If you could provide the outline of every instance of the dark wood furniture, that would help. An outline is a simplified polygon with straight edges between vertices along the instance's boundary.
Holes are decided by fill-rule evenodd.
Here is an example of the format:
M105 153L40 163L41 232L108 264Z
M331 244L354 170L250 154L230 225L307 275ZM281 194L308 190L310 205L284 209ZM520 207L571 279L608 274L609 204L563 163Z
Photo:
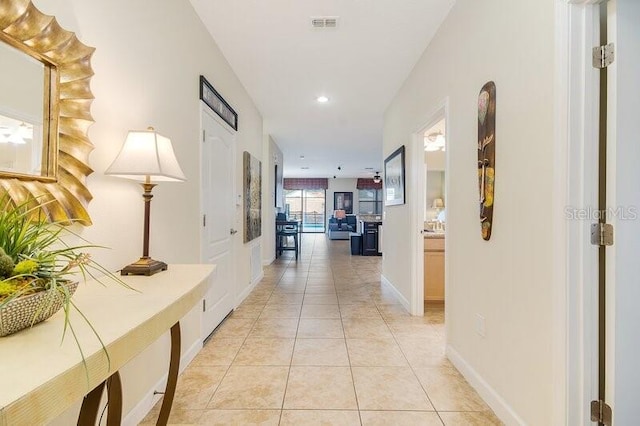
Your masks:
M282 255L282 251L290 250L295 251L295 256L297 261L300 250L300 246L299 242L300 238L300 221L286 221L276 220L276 238L275 242L276 258ZM288 243L289 238L293 238L293 246L284 243Z
M381 222L367 222L363 221L361 226L362 234L362 255L367 256L376 256L381 254L378 247L379 241L378 227L383 223Z

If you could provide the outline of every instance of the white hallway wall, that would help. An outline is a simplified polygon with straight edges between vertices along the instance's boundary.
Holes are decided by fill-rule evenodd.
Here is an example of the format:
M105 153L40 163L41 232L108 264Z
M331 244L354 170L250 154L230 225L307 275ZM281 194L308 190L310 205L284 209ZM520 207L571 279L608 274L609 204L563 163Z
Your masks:
M262 162L263 166L263 216L262 257L263 264L269 264L275 260L275 230L269 224L274 224L277 210L276 205L276 197L280 197L278 205L282 208L284 205L284 193L282 189L283 173L283 153L270 135L264 135L263 140L264 157ZM278 180L280 183L280 189L276 195L275 186L276 182L275 169L276 163L278 166Z
M187 0L166 2L113 0L108 2L95 0L35 0L35 5L45 13L56 16L63 28L76 32L81 41L96 48L92 62L95 73L91 85L95 100L91 110L96 123L90 128L90 137L96 148L90 159L94 174L89 177L88 186L94 197L88 208L95 225L79 231L89 240L112 249L95 251L94 258L111 270L116 270L138 258L142 251L142 228L143 206L140 186L129 181L102 175L118 152L128 130L145 128L150 125L172 139L176 155L187 177L187 182L160 184L154 191L151 225L151 253L153 257L172 263L198 263L200 259L200 191L199 75L203 73L239 114L239 129L236 135L236 161L235 194L242 194L242 152L246 150L258 158L263 158L262 117ZM133 361L124 372L125 414L167 370L169 339L165 336L148 350L145 355ZM242 231L235 236L235 271L239 294L248 287L250 279L250 248L243 243ZM197 308L183 320L183 351L196 344L200 333L199 313ZM242 230L242 205L236 208L235 228ZM74 413L68 413L66 418L61 418L59 424L68 424ZM262 233L273 232L266 221Z
M449 102L448 143L450 190L447 199L448 276L447 303L448 314L447 333L448 344L505 402L507 421L536 425L551 424L552 382L552 271L551 246L545 222L550 213L552 187L553 97L554 5L552 1L534 2L523 0L458 0L456 4L386 112L383 151L385 157L402 144L406 146L408 159L424 153L411 147L411 134L421 129L448 96ZM497 85L496 162L496 187L493 235L489 243L481 239L478 213L477 146L477 99L480 88L491 79ZM412 206L410 200L406 205L385 208L385 246L395 248L384 252L383 274L406 298L410 299L411 247L407 240L413 231L410 227ZM476 313L486 317L486 337L482 338L475 331ZM411 161L407 161L408 201L413 197Z

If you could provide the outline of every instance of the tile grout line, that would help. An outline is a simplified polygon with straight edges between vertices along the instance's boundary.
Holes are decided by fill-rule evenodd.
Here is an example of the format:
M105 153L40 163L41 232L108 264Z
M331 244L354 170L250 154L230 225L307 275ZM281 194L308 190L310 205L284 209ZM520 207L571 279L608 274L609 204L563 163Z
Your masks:
M400 344L398 337L394 331L389 326L388 322L384 315L381 314L383 319L383 320L389 329L395 342L396 342L415 378L418 382L431 406L433 407L433 412L435 412L439 419L444 426L444 422L434 404L425 387L417 375L413 366L407 357L405 351ZM379 310L377 303L375 307Z
M358 395L355 383L355 379L348 346L346 339L346 333L344 325L344 320L342 315L342 311L339 302L339 297L338 300L338 306L343 333L345 348L349 365L349 369L352 381L354 395L358 414L358 418L362 426L363 422L359 402ZM332 276L334 283L334 290L335 288L335 274L333 269L333 265L331 265ZM337 289L336 292L337 295Z
M266 301L260 314L254 321L251 328L247 334L244 338L242 343L233 358L231 362L228 366L223 376L220 380L211 396L207 402L206 409L214 398L223 382L226 377L227 377L230 370L239 354L246 342L249 336L253 330L260 316L264 310L266 306ZM279 282L282 278L282 274L278 280L278 281ZM285 272L288 267L289 262L285 268ZM270 298L273 293L273 290L271 290ZM226 319L222 322L226 321Z
M285 388L283 394L278 425L282 424L282 418L284 414L285 409L284 407L287 394L288 386L291 375L292 364L296 346L297 342L297 337L300 325L301 314L302 312L302 307L304 303L304 295L303 300L301 306L300 312L298 315L298 319L296 328L296 332L294 338L294 342L289 364L287 376L285 383ZM315 245L315 238L311 248L311 254L310 259L313 259L313 253ZM306 287L309 275L309 270L307 270L306 278L305 283L305 293L306 291Z

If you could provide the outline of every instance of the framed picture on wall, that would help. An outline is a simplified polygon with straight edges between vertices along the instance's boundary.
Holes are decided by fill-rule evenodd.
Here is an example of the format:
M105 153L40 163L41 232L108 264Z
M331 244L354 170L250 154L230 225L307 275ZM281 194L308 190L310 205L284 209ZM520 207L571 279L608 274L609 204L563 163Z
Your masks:
M345 210L345 214L353 214L353 192L334 192L334 210Z
M385 159L384 166L384 190L385 206L401 205L405 203L405 146L403 145Z
M262 178L261 161L246 151L243 152L243 177L244 209L245 216L244 225L244 241L245 243L261 236L261 218L262 196Z

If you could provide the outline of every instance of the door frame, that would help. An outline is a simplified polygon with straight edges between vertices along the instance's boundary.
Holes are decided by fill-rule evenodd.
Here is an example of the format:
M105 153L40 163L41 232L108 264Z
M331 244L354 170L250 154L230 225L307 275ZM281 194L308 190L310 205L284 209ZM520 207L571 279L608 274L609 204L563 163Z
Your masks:
M234 225L236 214L236 207L235 203L236 191L236 161L237 153L236 132L201 100L199 102L199 125L198 142L199 172L198 170L199 200L198 221L200 230L199 235L199 240L200 262L204 262L205 258L203 248L204 232L202 224L204 197L202 186L203 158L203 114L208 114L226 131L231 135L232 155L231 171L232 199L232 226ZM235 239L231 235L230 250L230 272L233 285L233 300L234 308L236 307L238 294L235 263L236 257L235 255L236 249Z
M598 396L598 249L590 243L590 221L572 217L573 209L597 209L598 183L598 136L599 118L598 113L599 71L591 66L591 48L600 44L599 36L600 0L556 0L555 92L554 177L552 231L555 291L553 310L554 335L553 372L553 424L590 424L589 402Z
M412 173L411 178L411 187L416 189L411 201L413 205L411 213L411 227L413 231L411 237L412 256L411 287L410 311L412 315L424 316L424 235L425 182L424 145L424 132L444 118L445 122L445 136L449 139L449 98L445 97L429 115L427 121L411 134L412 148L417 152L424 155L413 155L411 167ZM448 289L448 283L450 275L450 266L446 259L447 250L449 250L445 226L445 304L447 299ZM445 154L445 170L450 170L450 150L446 149ZM448 175L445 171L445 192L450 194L450 180ZM445 308L445 325L448 319L448 310Z

